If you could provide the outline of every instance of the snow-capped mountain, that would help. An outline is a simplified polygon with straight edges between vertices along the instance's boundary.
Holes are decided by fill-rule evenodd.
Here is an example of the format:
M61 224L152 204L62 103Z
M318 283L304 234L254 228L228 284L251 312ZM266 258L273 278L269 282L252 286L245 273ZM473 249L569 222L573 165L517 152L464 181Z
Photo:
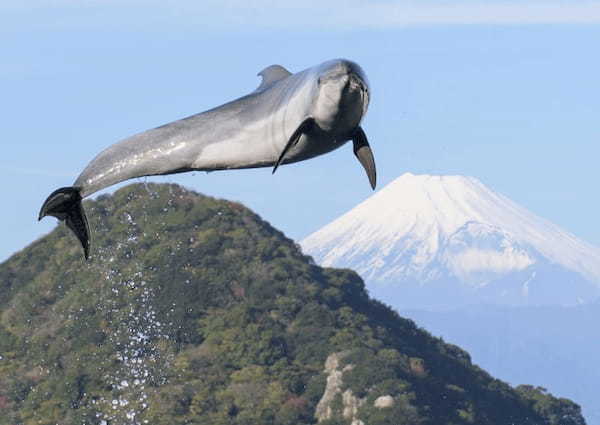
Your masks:
M600 249L577 238L548 221L533 214L504 196L493 191L473 177L417 175L406 173L345 214L300 242L302 249L321 265L352 268L364 278L370 291L395 307L449 307L477 302L518 305L527 304L575 304L595 299L600 293Z

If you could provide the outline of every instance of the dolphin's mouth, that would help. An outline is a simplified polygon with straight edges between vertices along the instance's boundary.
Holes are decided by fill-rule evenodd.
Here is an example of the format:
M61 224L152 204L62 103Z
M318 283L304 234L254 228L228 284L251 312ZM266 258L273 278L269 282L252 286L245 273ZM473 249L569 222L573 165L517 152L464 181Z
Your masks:
M346 87L348 93L359 93L362 109L362 117L366 114L368 108L369 102L369 92L368 87L364 81L356 74L351 74Z
M370 99L369 96L369 91L365 84L361 82L361 90L360 90L362 102L362 106L363 112L362 114L363 118L366 114L368 109Z
M362 109L362 114L363 118L366 114L368 109L370 99L369 96L369 92L367 88L363 86L362 91L361 89Z

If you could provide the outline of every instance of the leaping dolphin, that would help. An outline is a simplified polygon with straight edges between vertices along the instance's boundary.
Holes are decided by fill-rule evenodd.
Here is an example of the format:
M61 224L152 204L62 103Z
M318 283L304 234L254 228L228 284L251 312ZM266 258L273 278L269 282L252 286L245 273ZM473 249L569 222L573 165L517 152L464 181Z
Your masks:
M89 255L89 227L81 199L109 186L136 177L171 174L197 170L206 171L273 166L273 174L281 164L301 161L335 150L352 139L355 154L365 170L372 188L376 186L376 169L371 149L360 123L367 110L369 102L369 86L365 74L358 64L348 60L335 59L293 74L280 65L272 65L259 72L263 82L252 93L218 107L132 136L114 144L97 155L86 167L71 187L60 188L49 195L40 210L39 220L48 215L64 220L80 241L87 260Z

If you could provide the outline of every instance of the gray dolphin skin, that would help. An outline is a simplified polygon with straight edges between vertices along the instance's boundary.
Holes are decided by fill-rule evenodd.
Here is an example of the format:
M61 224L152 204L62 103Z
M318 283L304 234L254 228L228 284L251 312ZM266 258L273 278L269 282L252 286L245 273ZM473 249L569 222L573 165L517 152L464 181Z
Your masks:
M354 153L364 168L373 189L376 183L376 169L371 149L360 123L368 108L370 91L367 79L360 66L349 60L335 59L293 74L280 65L269 66L258 74L263 79L258 88L250 94L215 108L132 136L114 144L97 155L87 166L71 187L62 187L48 196L39 213L39 220L48 215L64 220L80 241L87 259L89 255L89 227L82 203L82 199L106 187L136 177L171 174L197 170L206 171L263 167L273 167L273 174L281 164L297 162L330 152L353 140Z

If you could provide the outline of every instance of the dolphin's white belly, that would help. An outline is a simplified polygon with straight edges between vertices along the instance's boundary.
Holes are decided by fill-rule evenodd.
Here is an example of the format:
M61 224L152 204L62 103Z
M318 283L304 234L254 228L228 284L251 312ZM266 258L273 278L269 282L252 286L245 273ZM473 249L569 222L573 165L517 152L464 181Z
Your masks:
M198 153L196 157L191 164L193 169L204 170L225 169L246 168L269 164L276 155L275 147L267 140L269 136L267 119L263 119L240 127L238 131L228 135L227 139L220 139L212 143L207 143Z

